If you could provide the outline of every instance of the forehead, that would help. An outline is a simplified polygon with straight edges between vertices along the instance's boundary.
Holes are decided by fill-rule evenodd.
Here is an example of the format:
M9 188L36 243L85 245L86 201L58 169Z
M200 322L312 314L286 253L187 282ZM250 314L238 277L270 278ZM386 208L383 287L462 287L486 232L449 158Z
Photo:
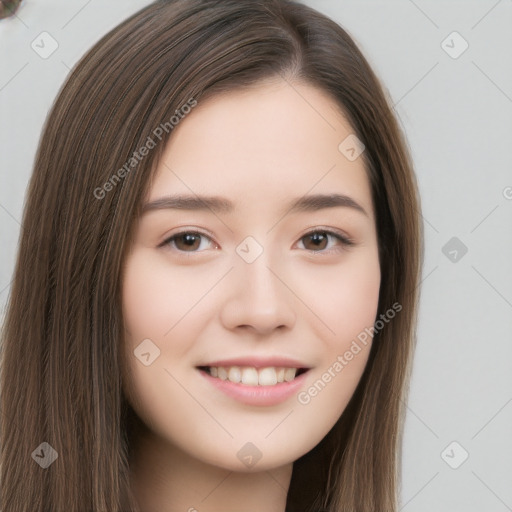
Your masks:
M280 210L280 206L291 199L308 194L341 194L351 197L372 216L371 191L362 157L350 161L339 149L340 143L353 133L351 126L341 113L335 101L322 91L310 85L275 80L245 89L214 96L199 104L175 127L157 168L147 200L153 201L165 195L177 194L222 196L230 199L236 212L243 208L262 208Z

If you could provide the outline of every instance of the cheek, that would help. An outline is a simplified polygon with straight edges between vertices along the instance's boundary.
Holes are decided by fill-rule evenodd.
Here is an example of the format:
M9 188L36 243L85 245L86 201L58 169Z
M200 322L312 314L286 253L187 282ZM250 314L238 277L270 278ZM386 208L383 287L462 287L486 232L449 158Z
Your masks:
M184 399L182 388L176 383L183 380L179 371L169 361L184 361L190 348L190 337L195 336L194 329L184 318L187 312L196 301L200 291L194 290L193 281L175 272L169 273L169 265L144 248L138 248L127 258L123 280L122 304L125 331L124 344L124 352L125 362L123 374L123 387L129 402L143 421L155 429L155 420L165 425L173 425L177 423L169 404L173 404L185 412L190 405L190 400ZM146 366L143 361L145 353L149 353L149 362ZM169 367L176 380L169 374ZM201 288L204 294L204 281ZM183 289L183 293L175 292ZM199 289L201 283L195 286Z
M338 279L333 280L331 291L333 297L337 297L330 306L326 304L327 311L331 316L336 335L343 344L348 337L353 338L365 328L373 325L377 314L380 286L380 270L378 260L373 257L366 260L360 260L339 275Z
M297 400L303 409L309 413L302 416L309 430L318 430L318 435L324 434L338 419L343 412L358 384L367 362L372 342L371 332L377 314L381 276L377 250L370 250L366 253L358 255L340 267L338 272L326 271L324 276L317 275L318 290L322 293L309 294L310 300L321 318L323 336L317 336L324 343L319 351L321 359L312 379L308 382L308 386L297 396Z
M181 327L180 322L188 313L205 291L205 280L197 277L193 272L171 272L169 265L163 257L153 255L151 251L140 249L131 255L127 262L123 279L123 314L125 326L128 335L135 344L146 338L165 341L170 339L173 333Z
M165 360L167 356L179 361L187 349L186 343L187 338L174 335L180 326L173 328L185 313L183 305L187 303L182 294L176 294L175 287L181 286L174 276L168 276L169 272L164 269L161 262L144 249L138 249L128 257L123 278L122 304L125 334L124 339L124 355L126 363L125 389L132 402L151 407L151 402L169 383L169 378L165 372ZM143 354L149 354L146 367ZM173 343L167 343L172 339ZM180 339L185 340L181 344Z
M320 321L316 322L322 333L318 332L318 336L324 343L323 349L328 352L335 350L341 350L364 329L373 326L377 312L381 277L377 249L369 248L364 252L354 253L334 269L328 266L317 269L313 275L302 272L301 277L299 288L301 294L311 306L311 310Z
M138 251L128 257L123 278L123 315L126 329L132 339L135 343L145 338L160 337L164 328L164 310L168 307L172 312L172 304L169 304L170 297L165 294L162 277L155 269L155 263L148 260L143 251Z

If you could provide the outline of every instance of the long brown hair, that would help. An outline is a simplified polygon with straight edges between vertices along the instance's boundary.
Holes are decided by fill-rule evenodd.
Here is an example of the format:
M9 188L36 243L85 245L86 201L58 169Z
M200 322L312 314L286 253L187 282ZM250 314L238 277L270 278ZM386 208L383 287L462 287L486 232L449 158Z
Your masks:
M375 336L366 367L356 391L337 424L315 448L295 462L287 502L287 512L325 509L330 512L395 512L397 505L401 432L415 336L419 280L423 250L417 187L408 150L384 89L349 34L337 24L309 7L288 0L159 0L147 6L105 35L78 63L63 86L46 120L27 194L17 261L2 337L0 447L0 506L5 512L66 511L118 512L139 510L129 487L130 451L134 414L122 391L123 350L121 346L124 333L121 305L122 269L140 207L164 147L173 131L169 119L183 112L185 104L276 76L309 83L327 92L337 102L366 148L362 155L370 182L376 216L381 274L378 317L397 302L403 310ZM159 126L165 126L155 148L132 166L134 156ZM43 443L48 443L59 456L45 469L34 461L56 455Z

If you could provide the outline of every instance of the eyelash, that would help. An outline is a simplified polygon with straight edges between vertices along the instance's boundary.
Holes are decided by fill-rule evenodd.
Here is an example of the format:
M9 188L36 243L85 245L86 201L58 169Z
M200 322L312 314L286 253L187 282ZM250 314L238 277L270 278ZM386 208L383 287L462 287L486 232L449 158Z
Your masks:
M318 233L327 235L328 237L332 237L341 242L341 246L348 247L355 245L354 240L346 236L334 231L320 228L316 228L315 230L310 231L302 236L299 240ZM169 237L160 244L159 247L171 246L171 243L177 238L186 234L205 237L212 241L210 236L195 230L185 230L180 232L176 233ZM316 251L304 249L312 254L332 254L341 252L344 248L330 248L332 249ZM172 250L176 251L181 255L185 257L193 257L193 254L199 253L203 251L182 251L172 246Z

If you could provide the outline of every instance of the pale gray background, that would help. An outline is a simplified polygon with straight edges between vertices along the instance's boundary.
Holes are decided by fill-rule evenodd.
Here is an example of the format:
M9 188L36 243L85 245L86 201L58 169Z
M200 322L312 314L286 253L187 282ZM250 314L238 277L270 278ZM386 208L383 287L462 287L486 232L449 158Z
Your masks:
M426 247L418 337L403 450L402 508L403 512L504 512L512 509L512 148L512 0L453 1L413 0L377 1L337 0L310 0L306 3L331 16L349 30L388 89L412 150L422 198ZM128 15L150 2L146 0L119 0L107 2L96 0L25 1L16 18L0 21L0 309L3 313L10 289L24 196L45 115L71 67L91 45ZM60 46L48 59L42 59L30 46L44 30L50 33ZM440 43L455 30L469 43L469 48L455 60L444 51ZM469 249L453 263L441 250L455 236ZM459 461L464 449L470 456L457 470L448 466ZM460 47L460 41L448 41L455 51ZM444 451L455 440L457 445Z

